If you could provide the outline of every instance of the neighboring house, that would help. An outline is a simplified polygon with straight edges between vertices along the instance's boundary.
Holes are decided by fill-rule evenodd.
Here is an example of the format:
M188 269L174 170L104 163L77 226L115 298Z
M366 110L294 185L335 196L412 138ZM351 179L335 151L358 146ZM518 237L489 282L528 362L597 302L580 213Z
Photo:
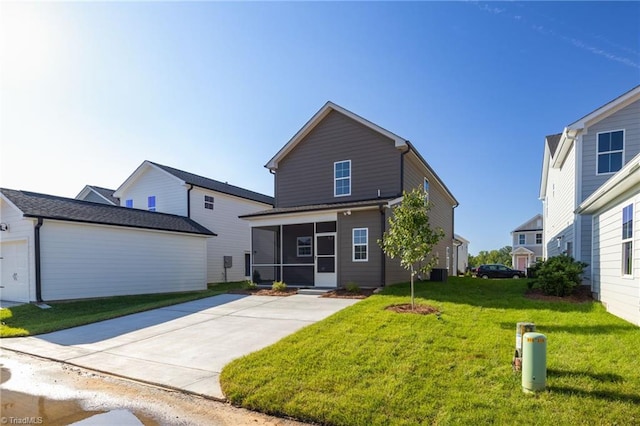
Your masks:
M591 273L592 277L592 290L608 311L628 321L640 326L640 213L640 154L638 154L604 184L592 194L579 206L577 213L583 215L592 215L592 239L591 244L593 252Z
M444 229L445 237L431 253L439 258L437 268L446 269L450 275L454 269L452 262L454 209L459 203L423 158L408 141L329 101L320 109L266 165L275 178L275 208L243 216L251 224L252 246L252 277L254 281L269 283L274 280L282 280L291 285L334 287L352 282L362 286L373 287L410 280L409 274L399 263L386 257L377 242L387 227L392 204L399 202L403 189L424 188L431 204L430 225Z
M595 279L602 278L594 275L600 266L602 246L594 247L592 208L578 209L582 204L601 188L607 188L608 182L640 153L640 85L567 126L561 134L546 137L540 193L543 204L543 249L545 258L564 253L588 264L584 274L584 283L590 285L595 297L600 298L602 283L596 284ZM621 264L610 274L625 275ZM637 282L640 277L632 275Z
M170 167L148 161L144 161L124 183L115 191L114 196L119 198L121 206L189 217L218 235L208 241L207 254L207 282L240 281L250 277L250 225L237 217L273 207L273 197L268 196Z
M511 232L512 238L512 262L513 268L524 271L533 264L543 258L543 218L541 214L538 214Z
M115 190L90 185L86 185L83 189L75 198L81 200L99 203L120 206L120 200L116 197L113 196Z
M0 189L0 212L1 296L2 300L33 302L139 294L202 290L206 289L206 240L215 234L186 217L128 209L116 206L23 191Z
M454 260L453 264L457 265L457 269L452 272L459 274L464 274L467 270L469 266L468 264L469 246L470 242L464 238L457 234L454 234L454 238L453 242L454 246Z

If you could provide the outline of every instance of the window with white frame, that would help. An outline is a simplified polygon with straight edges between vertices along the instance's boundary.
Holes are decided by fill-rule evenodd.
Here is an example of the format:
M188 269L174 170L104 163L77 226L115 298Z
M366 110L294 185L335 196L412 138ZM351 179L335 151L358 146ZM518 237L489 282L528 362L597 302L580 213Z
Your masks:
M427 178L425 176L423 183L423 189L425 193L425 201L429 202L429 182Z
M156 210L156 197L154 196L149 196L148 199L148 210L152 212L155 212Z
M353 228L353 261L368 261L368 228Z
M597 133L597 174L615 173L622 168L623 162L624 138L624 130L618 130L616 131Z
M129 208L133 208L133 199L127 199L125 202L125 207Z
M334 162L334 196L346 196L351 195L351 160L345 160L345 161Z
M633 203L623 208L622 221L622 271L623 275L633 275Z
M535 238L535 242L537 245L542 244L542 233L536 233Z
M214 210L214 196L204 195L204 208L210 210Z
M305 236L303 237L297 237L297 257L310 257L312 254L312 236Z
M525 234L519 234L518 237L518 244L521 245L525 245L526 243L526 238Z

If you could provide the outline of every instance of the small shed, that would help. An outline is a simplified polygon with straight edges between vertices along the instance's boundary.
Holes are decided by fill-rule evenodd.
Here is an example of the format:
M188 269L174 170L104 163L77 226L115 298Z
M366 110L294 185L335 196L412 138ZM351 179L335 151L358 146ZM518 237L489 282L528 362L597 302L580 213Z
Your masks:
M31 192L0 188L0 272L1 278L0 299L19 302L34 302L104 297L108 296L204 290L207 285L206 277L207 239L216 235L189 218Z

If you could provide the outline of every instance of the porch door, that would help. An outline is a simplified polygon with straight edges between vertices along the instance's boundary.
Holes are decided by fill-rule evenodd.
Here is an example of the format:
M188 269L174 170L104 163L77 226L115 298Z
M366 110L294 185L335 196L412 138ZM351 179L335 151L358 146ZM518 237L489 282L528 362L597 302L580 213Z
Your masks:
M316 248L315 264L314 285L318 287L337 287L336 256L336 232L332 233L326 233L316 234L316 239L315 250Z
M526 271L527 265L527 257L522 256L518 256L520 257L517 257L517 265L516 269L524 271Z

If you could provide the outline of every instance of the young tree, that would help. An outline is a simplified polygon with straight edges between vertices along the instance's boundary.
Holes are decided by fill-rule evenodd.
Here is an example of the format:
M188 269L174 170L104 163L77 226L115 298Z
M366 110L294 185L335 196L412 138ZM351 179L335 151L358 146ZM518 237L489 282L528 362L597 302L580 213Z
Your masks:
M437 257L429 255L432 249L444 236L444 231L440 228L434 229L430 228L428 212L430 204L425 201L425 194L423 190L415 189L410 192L403 191L403 199L401 203L393 207L393 214L389 219L389 229L383 233L383 239L378 241L385 254L394 259L399 258L402 267L410 271L411 293L411 301L412 309L415 309L414 294L414 277L417 272L428 273L437 263Z

